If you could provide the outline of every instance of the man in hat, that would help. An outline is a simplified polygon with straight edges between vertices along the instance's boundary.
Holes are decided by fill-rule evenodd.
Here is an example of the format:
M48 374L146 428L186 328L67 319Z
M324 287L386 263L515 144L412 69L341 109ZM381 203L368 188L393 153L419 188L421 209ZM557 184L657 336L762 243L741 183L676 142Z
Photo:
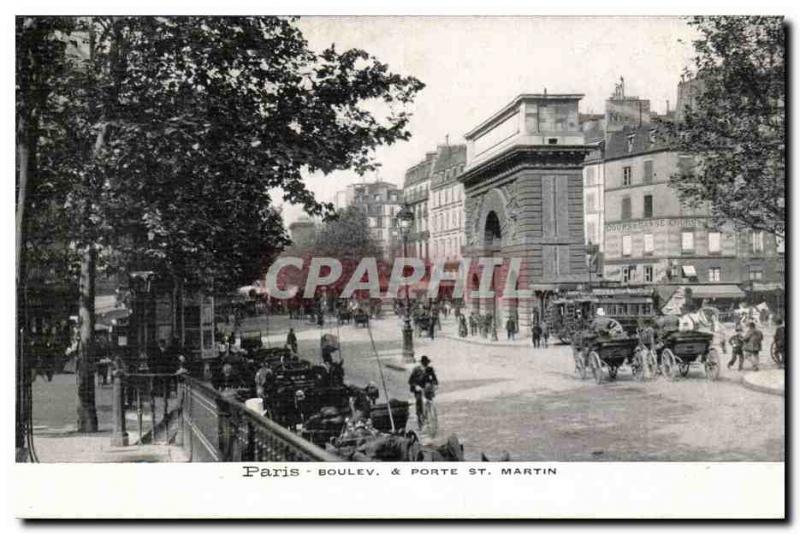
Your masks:
M762 347L763 335L761 331L756 327L755 322L750 322L748 330L744 337L744 345L743 347L746 357L751 360L753 371L758 371L759 359L759 354Z
M739 372L743 370L744 357L743 350L743 345L744 343L742 335L742 328L740 324L735 327L735 333L728 341L731 348L732 357L727 366L730 369L736 362L738 358L739 362L738 367Z
M420 359L420 364L413 369L408 382L411 392L415 395L416 412L418 420L421 421L423 416L423 397L426 387L434 387L438 386L438 379L432 366L430 366L431 361L425 354Z

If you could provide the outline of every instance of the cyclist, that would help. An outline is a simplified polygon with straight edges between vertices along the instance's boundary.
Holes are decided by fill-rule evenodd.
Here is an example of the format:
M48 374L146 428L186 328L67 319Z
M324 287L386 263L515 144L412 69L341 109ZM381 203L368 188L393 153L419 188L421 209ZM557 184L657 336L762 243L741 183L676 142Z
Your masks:
M422 424L424 418L423 397L432 398L434 389L438 384L438 380L434 369L430 364L430 360L425 354L420 359L420 364L413 369L408 382L410 387L410 391L414 394L416 403L416 412L418 421Z

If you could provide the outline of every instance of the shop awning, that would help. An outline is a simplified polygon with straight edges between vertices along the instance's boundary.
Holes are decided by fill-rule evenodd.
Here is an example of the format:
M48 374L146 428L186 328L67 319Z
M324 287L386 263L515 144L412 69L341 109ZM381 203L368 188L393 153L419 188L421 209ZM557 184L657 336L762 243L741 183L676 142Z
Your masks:
M684 277L692 278L693 277L697 277L697 275L694 266L690 265L684 265L683 267L682 265L682 270Z
M785 289L778 283L772 283L764 282L760 283L755 281L752 285L752 291L757 292L782 291Z
M736 285L699 285L695 286L687 286L691 289L693 298L706 298L710 299L723 298L729 298L736 299L745 297L745 293Z

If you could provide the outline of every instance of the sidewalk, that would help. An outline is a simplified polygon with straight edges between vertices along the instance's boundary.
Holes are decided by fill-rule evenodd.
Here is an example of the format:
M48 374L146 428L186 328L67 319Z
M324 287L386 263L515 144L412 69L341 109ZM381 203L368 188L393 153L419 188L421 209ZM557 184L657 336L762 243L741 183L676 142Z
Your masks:
M747 372L743 374L740 380L742 385L748 389L781 396L785 396L785 374L784 369L767 369L756 372Z
M72 374L55 375L51 383L40 377L33 383L33 416L34 448L41 463L68 463L180 462L185 460L181 449L173 446L148 444L136 445L139 439L138 424L135 412L128 411L126 422L130 445L126 447L111 447L111 437L113 429L112 396L112 386L98 386L95 391L98 422L98 433L77 433L77 389L76 376ZM143 433L147 434L151 428L149 405L143 415ZM156 406L156 414L162 413L163 405L159 400Z

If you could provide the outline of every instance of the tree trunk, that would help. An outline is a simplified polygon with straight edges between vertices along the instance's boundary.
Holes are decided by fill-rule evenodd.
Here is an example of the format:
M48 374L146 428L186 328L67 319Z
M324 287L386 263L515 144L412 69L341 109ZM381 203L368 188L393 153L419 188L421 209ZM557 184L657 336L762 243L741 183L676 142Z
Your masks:
M24 339L22 335L25 325L24 320L25 314L24 285L26 276L24 247L25 239L25 211L29 173L28 120L22 115L18 115L18 193L16 209L16 290L17 294L16 329L17 342L16 347L16 421L15 446L17 453L17 460L20 461L27 456L25 440L28 416L26 408L28 404L27 391L28 374L24 354Z
M78 417L78 432L96 432L98 428L97 414L95 403L94 360L94 346L95 308L94 304L95 292L96 264L96 250L94 244L90 244L85 247L81 261L79 307L80 341L78 368L78 392L79 404L77 409Z

